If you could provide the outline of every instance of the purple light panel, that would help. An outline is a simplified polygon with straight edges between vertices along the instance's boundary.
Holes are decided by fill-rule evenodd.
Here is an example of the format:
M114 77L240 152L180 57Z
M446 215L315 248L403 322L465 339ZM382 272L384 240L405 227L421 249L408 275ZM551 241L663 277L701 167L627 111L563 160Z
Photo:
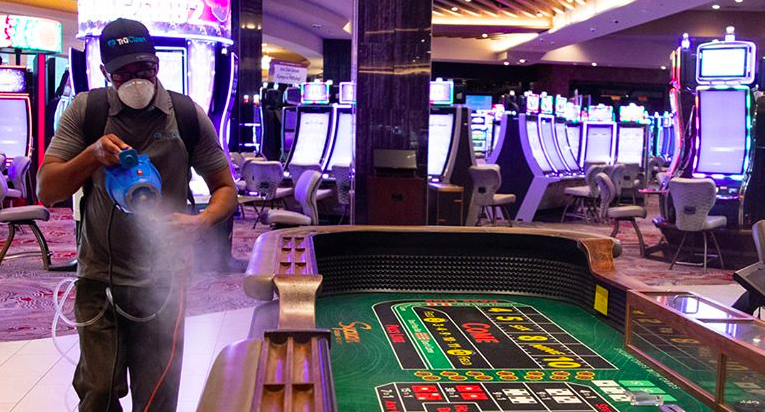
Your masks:
M698 150L698 161L695 171L699 173L712 174L742 174L746 154L747 124L747 110L746 106L747 90L704 90L699 92L700 118L700 146Z
M9 98L5 97L0 99L0 153L4 153L10 159L19 156L27 156L27 150L30 138L29 123L29 112L28 105L29 101L25 98Z

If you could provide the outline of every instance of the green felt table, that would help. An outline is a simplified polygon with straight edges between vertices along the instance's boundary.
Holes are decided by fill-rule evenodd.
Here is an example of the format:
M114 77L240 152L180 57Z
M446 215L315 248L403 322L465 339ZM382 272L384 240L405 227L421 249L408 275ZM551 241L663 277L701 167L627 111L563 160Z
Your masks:
M625 351L622 334L592 314L572 304L549 299L511 295L366 293L320 297L317 303L317 320L319 327L331 329L333 335L331 352L333 376L339 411L388 411L463 412L494 411L535 412L549 411L566 412L653 412L662 411L658 405L630 405L628 390L661 395L666 406L675 405L687 412L706 412L712 410Z

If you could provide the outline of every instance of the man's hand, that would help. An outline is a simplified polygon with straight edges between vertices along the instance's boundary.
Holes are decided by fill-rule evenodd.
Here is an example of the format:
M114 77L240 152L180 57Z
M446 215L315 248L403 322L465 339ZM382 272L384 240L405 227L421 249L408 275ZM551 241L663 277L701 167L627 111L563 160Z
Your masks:
M114 134L109 134L102 137L91 146L98 162L105 166L111 166L120 164L119 153L123 150L132 148Z
M178 213L171 214L167 222L167 228L172 239L184 242L193 242L199 239L204 232L212 226L206 217L204 213L193 215Z

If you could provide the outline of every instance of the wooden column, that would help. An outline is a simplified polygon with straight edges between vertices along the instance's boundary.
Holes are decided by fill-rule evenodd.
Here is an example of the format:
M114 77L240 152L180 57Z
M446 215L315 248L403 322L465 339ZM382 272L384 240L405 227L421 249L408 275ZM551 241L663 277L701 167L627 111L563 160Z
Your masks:
M375 149L409 149L416 150L419 177L427 177L427 135L429 115L429 83L431 75L431 58L432 0L355 0L353 28L352 76L357 86L356 126L355 187L354 215L356 224L365 224L368 220L367 200L368 196L367 179L373 172L373 156ZM424 205L411 213L424 213Z

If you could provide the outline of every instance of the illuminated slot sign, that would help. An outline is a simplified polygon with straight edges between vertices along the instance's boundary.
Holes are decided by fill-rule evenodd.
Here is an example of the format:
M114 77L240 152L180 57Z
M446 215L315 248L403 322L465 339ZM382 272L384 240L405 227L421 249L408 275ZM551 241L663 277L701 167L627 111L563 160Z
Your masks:
M438 79L438 80L430 82L429 99L431 105L451 105L454 100L454 85L453 81L445 81Z
M7 49L19 49L23 51L33 51L43 53L61 53L63 49L63 38L62 25L60 22L44 18L30 17L16 15L0 14L0 23L3 27L0 31L0 48Z
M554 110L554 97L543 92L540 98L540 110L542 114L553 114Z
M540 104L540 96L536 94L530 93L526 93L526 114L535 114L539 112Z
M22 93L26 91L25 69L20 66L0 66L0 93Z
M315 82L311 83L305 83L301 84L301 104L327 104L330 100L330 87L328 83L320 82Z
M229 45L234 43L231 39L231 0L78 0L78 38L99 36L106 24L120 17L139 21L146 25L153 36L203 40L214 41ZM261 29L254 23L241 22L244 29Z
M560 95L556 95L555 100L555 115L559 117L564 117L566 110L566 108L568 101L565 97Z
M355 96L356 90L355 84L352 82L341 82L340 85L339 102L342 104L355 104L356 100Z
M589 116L589 121L602 122L609 122L613 121L613 107L604 105L605 104L600 104L596 106L590 106L588 114Z
M644 121L645 115L645 107L636 105L633 103L628 104L630 105L620 107L619 110L620 122L628 122L639 123Z

